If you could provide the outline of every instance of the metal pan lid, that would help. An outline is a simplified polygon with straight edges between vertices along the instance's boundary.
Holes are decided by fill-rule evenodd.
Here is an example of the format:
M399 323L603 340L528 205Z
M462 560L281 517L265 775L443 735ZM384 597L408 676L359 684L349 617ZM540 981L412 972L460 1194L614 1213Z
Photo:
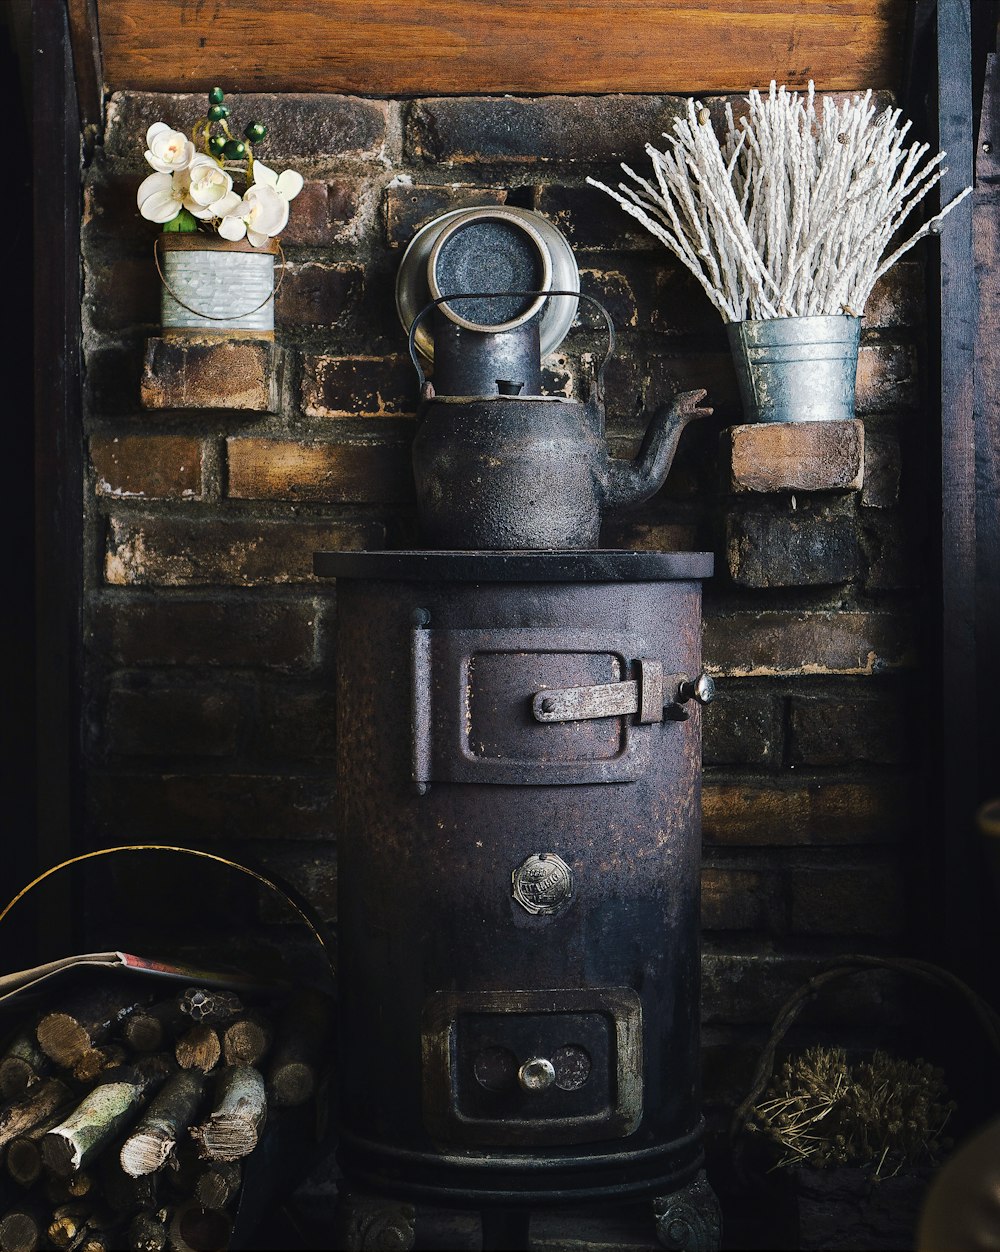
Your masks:
M579 291L579 272L574 254L562 233L539 213L514 207L490 205L452 210L426 223L412 239L401 260L396 283L396 304L401 323L408 332L413 321L426 304L444 292L432 291L432 253L436 261L442 249L435 250L440 237L453 238L456 230L476 221L502 220L521 226L530 237L539 239L549 259L547 287L559 290ZM576 316L578 301L572 297L547 298L539 317L540 348L543 355L556 349L562 341ZM421 324L415 336L416 347L426 359L433 360L433 336L426 324ZM448 313L454 320L463 325L460 303L456 301L456 308ZM514 324L535 315L537 309L533 307L526 315L518 311ZM503 324L491 326L495 330L505 329ZM481 324L469 323L480 329Z

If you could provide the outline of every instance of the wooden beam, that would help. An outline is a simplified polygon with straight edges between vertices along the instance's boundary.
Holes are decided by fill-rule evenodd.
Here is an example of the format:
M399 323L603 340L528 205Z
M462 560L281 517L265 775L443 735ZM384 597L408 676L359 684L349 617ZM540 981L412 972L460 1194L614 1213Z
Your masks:
M65 7L50 0L34 0L32 7L32 47L36 58L33 90L34 270L35 552L37 740L38 865L44 869L67 858L79 833L80 787L79 771L82 573L82 480L80 229L82 212L79 115ZM67 874L56 889L64 899L46 893L47 916L40 920L42 950L54 955L70 941L65 929L72 915Z
M81 127L87 145L90 149L103 129L103 102L104 92L102 59L98 26L96 0L66 0Z
M279 7L256 0L228 0L210 5L201 0L98 0L105 73L109 90L204 90L215 84L232 91L333 92L384 95L477 93L734 92L775 79L800 88L812 78L821 91L899 87L910 0L591 0L415 0L402 6L397 0L283 0Z
M969 969L977 961L982 919L980 853L974 815L978 800L977 756L978 734L978 673L975 631L976 607L976 526L974 345L976 305L972 260L972 200L968 197L949 217L941 236L940 277L941 542L940 696L933 714L940 728L940 854L943 865L941 886L947 945L955 965ZM947 171L939 187L942 204L973 181L973 136L972 49L970 0L937 0L938 143L947 153Z
M975 409L977 484L976 538L977 548L976 595L976 638L981 715L979 722L979 756L981 772L981 799L1000 798L1000 726L995 712L1000 703L1000 563L1000 57L995 51L988 54L977 148L975 191L973 211L973 236L977 297Z

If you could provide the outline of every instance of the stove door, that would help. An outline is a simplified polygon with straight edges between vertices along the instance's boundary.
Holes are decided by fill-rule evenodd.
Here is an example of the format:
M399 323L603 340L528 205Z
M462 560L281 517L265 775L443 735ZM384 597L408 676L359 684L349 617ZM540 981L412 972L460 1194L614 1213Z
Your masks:
M520 1146L575 1143L626 1137L638 1127L642 1114L642 1014L638 995L625 987L579 990L484 992L461 995L443 992L432 995L425 1004L422 1025L424 1122L434 1141L442 1143Z
M619 637L609 643L607 636L589 631L523 629L483 630L447 630L417 627L412 636L413 781L417 783L444 782L538 785L631 782L643 777L649 762L651 727L622 709L634 708L640 661L648 651L641 637ZM576 720L542 721L533 712L533 703L541 692L581 688L614 692L620 686L623 698L609 701L609 714Z

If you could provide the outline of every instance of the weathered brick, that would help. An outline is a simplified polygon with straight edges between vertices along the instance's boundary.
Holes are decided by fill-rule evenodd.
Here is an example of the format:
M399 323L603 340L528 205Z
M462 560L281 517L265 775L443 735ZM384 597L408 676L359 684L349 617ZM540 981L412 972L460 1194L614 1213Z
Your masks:
M656 239L601 191L588 185L580 186L547 185L536 188L533 207L552 221L565 236L575 251L635 251L652 252L663 247Z
M601 547L646 551L689 551L696 547L697 528L691 524L651 521L642 521L626 518L616 518L612 516L603 521L601 533Z
M915 408L919 400L919 370L915 350L912 345L862 345L859 355L856 389L856 412L861 414L894 410L906 410Z
M784 911L780 877L777 873L715 865L706 865L701 871L701 919L703 928L709 930L753 930L777 933L784 929Z
M879 516L866 515L863 531L865 540L867 563L864 584L867 590L878 592L914 589L921 586L927 575L927 551L928 537L923 524L924 518L917 521L892 514Z
M350 442L304 442L255 438L232 438L227 440L228 472L228 496L238 499L274 499L339 503L388 503L412 500L414 492L409 444L358 439Z
M130 839L166 842L186 841L245 840L280 834L283 840L330 840L335 832L332 776L291 777L262 774L143 774L92 771L88 783L88 806L96 833L102 837L119 838L122 830L128 830Z
M273 343L260 339L219 339L215 341L156 337L148 339L140 388L142 405L149 409L185 408L267 412L275 409L275 352Z
M737 585L759 588L838 584L853 580L859 573L859 546L853 517L810 515L800 511L759 511L730 514L726 521L726 552L730 576Z
M706 666L714 676L762 676L782 674L872 674L883 670L913 666L916 662L917 625L911 617L902 613L822 610L808 611L765 610L718 613L707 612L704 627L704 652Z
M175 596L151 602L136 602L118 597L101 597L94 606L86 645L95 656L122 665L166 665L259 667L292 670L310 668L316 663L320 608L312 599L288 601L269 599L214 600Z
M791 926L794 933L816 935L863 935L886 938L898 935L902 930L905 914L899 866L874 863L854 867L842 866L795 870L790 873L791 893Z
M894 433L869 427L865 434L864 482L861 495L861 502L864 507L881 509L894 507L898 501L901 475L901 451L898 437Z
M118 684L113 686L109 694L106 717L106 744L112 753L133 756L227 757L237 750L245 717L245 703L238 691L201 685L157 686Z
M266 861L268 870L283 884L290 886L310 909L314 917L327 926L334 926L337 920L337 861L332 849L324 847L314 851L311 844L269 848ZM259 917L264 924L302 926L302 919L290 904L273 892L261 892Z
M504 188L483 187L462 183L426 185L395 181L385 188L383 209L386 239L390 247L396 248L407 245L422 225L439 215L456 209L507 203L508 191Z
M328 246L352 237L360 227L359 216L368 185L366 180L344 176L323 180L308 179L290 207L289 221L281 236L282 244L286 246Z
M248 121L259 120L267 125L267 138L258 146L256 154L268 166L297 158L373 159L381 155L385 140L388 115L388 102L347 96L315 94L226 94L232 122L239 132ZM114 93L108 101L104 149L108 156L137 163L147 128L157 120L188 133L195 121L204 116L206 102L204 94L156 93L131 91Z
M767 952L736 953L708 951L704 953L701 966L701 1018L703 1026L719 1023L771 1023L788 997L818 971L819 959L798 955L777 955Z
M841 765L856 762L879 764L897 764L903 762L908 754L907 711L900 699L885 695L874 696L857 692L852 697L832 696L792 696L789 701L789 761L795 764L824 765Z
M638 327L642 277L630 272L625 265L612 263L601 267L580 267L580 289L583 294L591 296L598 300L608 312L616 331ZM578 303L577 321L580 326L603 332L606 324L604 318L598 309L585 300ZM642 300L643 307L648 307L648 301ZM640 293L637 297L637 286Z
M850 421L769 423L749 423L730 427L721 433L720 454L729 489L736 493L806 492L832 490L858 490L862 485L865 472L865 431L863 423L855 419Z
M412 159L444 164L586 162L589 167L626 160L631 163L643 161L645 143L664 132L684 109L683 101L676 97L608 94L591 96L501 97L445 97L420 100L411 105L406 121L405 152Z
M95 161L85 178L83 193L83 209L81 221L81 238L86 251L97 241L113 241L117 250L127 247L137 252L141 250L149 266L153 266L153 246L155 237L161 228L142 217L138 210L136 192L144 174L132 170L121 173L108 169L103 162Z
M280 761L332 761L335 751L336 705L333 686L317 685L306 691L291 689L284 684L266 687L261 696L261 709L253 730L252 749L258 758Z
M784 1003L826 965L830 959L798 952L777 955L766 950L732 952L717 949L705 951L702 962L702 1026L761 1023L770 1027ZM899 979L883 970L864 971L829 985L814 1010L805 1009L798 1020L822 1021L825 1026L869 1027L873 1021L900 1010Z
M85 269L84 307L92 327L104 331L115 331L136 326L159 327L161 312L161 284L151 255L140 257L118 255L108 260L90 260Z
M94 436L89 441L90 457L94 472L96 493L102 496L147 498L199 498L202 494L202 441L190 436L168 435L129 435L120 437Z
M863 315L863 328L881 329L922 325L926 314L923 266L918 262L904 260L895 264L875 285L866 303Z
M809 843L810 817L810 799L808 787L755 782L726 783L710 781L707 777L702 788L702 826L704 839L709 843L763 846L797 845Z
M872 779L803 782L746 780L732 781L720 780L708 775L702 789L703 833L707 843L737 846L832 846L893 842L912 823L914 808L914 780L896 777Z
M301 399L303 411L310 417L396 417L413 415L417 405L417 378L410 359L405 356L305 356L303 363Z
M710 352L676 349L668 353L654 354L621 343L608 363L605 376L609 424L619 434L640 436L653 412L680 392L697 389L708 389L704 404L714 410L712 423L691 423L682 436L682 446L703 428L717 432L719 424L730 422L741 416L732 356L726 351Z
M312 582L312 553L318 550L353 550L375 547L384 539L384 526L374 522L309 523L301 520L193 519L174 516L111 516L104 570L107 584L129 586L261 585Z
M140 409L140 394L139 383L144 367L145 339L138 338L124 343L105 343L90 348L86 355L85 394L89 411L106 418L125 415L132 416Z
M782 757L783 733L781 702L779 697L766 688L741 689L733 690L730 684L722 681L718 687L716 699L702 711L703 761L709 765L754 765L769 766L779 763Z
M340 324L356 310L364 289L364 267L353 263L339 264L315 261L313 262L287 262L275 300L275 320L281 326L332 326Z

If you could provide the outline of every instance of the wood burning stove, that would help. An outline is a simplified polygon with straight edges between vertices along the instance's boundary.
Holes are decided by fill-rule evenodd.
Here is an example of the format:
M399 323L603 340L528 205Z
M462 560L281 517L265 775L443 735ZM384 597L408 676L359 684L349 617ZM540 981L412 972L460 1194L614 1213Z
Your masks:
M550 289L553 268L569 283L576 271L531 214L491 210L447 216L440 237L459 258L431 247L429 287L435 301L407 321L412 353L423 314L435 314L436 383L473 381L469 394L441 397L419 368L422 406L413 462L422 519L437 545L483 549L316 554L316 573L337 579L337 756L341 1034L340 1241L348 1248L412 1247L419 1206L456 1206L500 1213L575 1202L652 1198L661 1242L678 1250L718 1247L718 1206L704 1178L699 1086L700 703L712 698L711 681L700 672L701 581L713 572L710 554L584 550L596 537L601 507L643 498L663 482L684 420L701 415L696 391L659 415L638 464L609 461L603 441L602 366L587 405L532 394L539 386L540 292L523 290L526 276ZM476 299L474 323L449 308ZM421 305L421 293L408 292L400 309ZM497 290L506 298L490 325ZM413 276L409 252L399 273Z
M698 1076L700 720L696 706L710 694L700 671L700 580L712 573L711 555L614 552L484 553L414 552L316 554L317 573L336 578L342 1123L341 1162L353 1198L347 1200L348 1247L368 1247L360 1228L393 1212L404 1230L407 1204L534 1205L653 1196L668 1247L711 1247L718 1241L717 1212L703 1181Z

